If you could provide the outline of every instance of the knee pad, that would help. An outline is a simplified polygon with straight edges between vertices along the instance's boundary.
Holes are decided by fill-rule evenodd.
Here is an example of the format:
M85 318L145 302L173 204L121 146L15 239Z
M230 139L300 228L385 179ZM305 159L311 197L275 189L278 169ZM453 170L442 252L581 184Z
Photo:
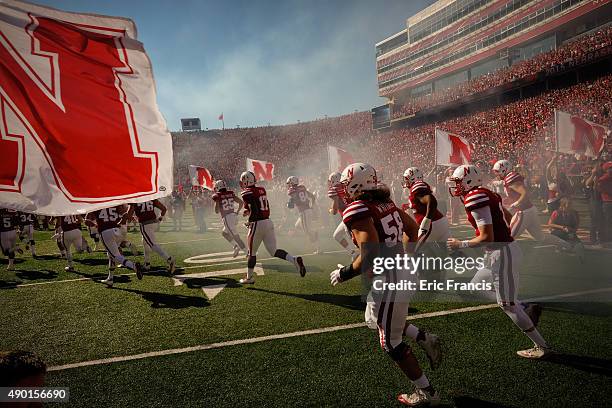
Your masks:
M385 350L394 361L401 361L404 357L406 355L412 352L411 348L406 343L402 342L399 345L390 350Z
M256 264L256 257L254 256L249 256L248 259L247 264L248 268L254 268Z

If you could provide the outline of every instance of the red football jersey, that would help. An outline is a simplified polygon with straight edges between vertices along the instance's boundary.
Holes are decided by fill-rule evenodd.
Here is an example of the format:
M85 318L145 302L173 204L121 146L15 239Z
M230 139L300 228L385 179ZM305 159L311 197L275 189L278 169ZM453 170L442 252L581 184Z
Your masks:
M18 222L17 217L17 212L6 209L0 209L0 232L5 232L9 231L14 230Z
M81 223L80 218L76 215L69 215L65 216L60 216L60 225L63 232L69 231L71 230L80 229Z
M213 193L212 200L219 204L218 205L219 211L222 217L224 217L229 214L235 212L235 195L234 191L227 190L225 191L221 191L214 194Z
M422 181L416 181L411 187L409 193L409 204L414 214L417 224L421 223L427 212L427 206L420 202L419 198L428 195L433 195L431 188L428 184ZM432 217L432 222L440 219L444 216L437 208Z
M301 212L311 208L310 199L306 187L302 185L292 186L289 189L288 194L290 198L288 203L291 203Z
M145 223L153 221L156 221L158 217L155 211L154 200L149 200L149 201L131 204L134 208L134 213L138 219L139 223Z
M524 182L524 178L519 174L513 171L511 171L505 176L503 181L505 193L510 203L514 203L520 198L520 194L511 188L510 189L510 185L519 183L525 187ZM525 210L534 207L528 198L527 198L525 202L518 210Z
M270 215L270 209L265 188L257 186L251 186L244 189L241 194L242 198L245 203L245 206L248 205L250 212L248 221L251 222L268 219Z
M106 230L119 227L119 226L125 207L122 205L117 206L95 211L91 213L95 219L97 224L98 230L100 233Z
M474 210L488 206L491 214L495 242L512 242L513 240L509 227L504 217L504 213L502 207L502 201L500 195L482 187L476 187L468 192L464 198L464 204L468 220L475 230L478 237L479 231L476 222L471 213Z
M330 186L328 190L328 197L337 204L336 206L342 215L349 203L344 186L340 185L335 186Z
M368 218L372 218L379 237L379 243L396 244L402 242L403 232L403 223L396 205L390 200L380 202L376 201L357 200L352 202L345 210L343 214L343 221L349 229L352 229L351 224L359 219Z

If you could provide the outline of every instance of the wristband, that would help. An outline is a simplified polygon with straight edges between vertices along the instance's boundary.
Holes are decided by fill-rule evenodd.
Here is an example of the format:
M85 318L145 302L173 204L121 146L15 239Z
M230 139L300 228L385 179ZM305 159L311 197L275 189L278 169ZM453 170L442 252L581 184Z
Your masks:
M427 218L423 218L420 225L420 229L425 230L429 230L431 226L431 219Z
M358 273L360 272L355 271L353 267L352 263L348 265L341 268L339 272L340 276L341 281L346 281L360 274Z
M469 244L470 244L468 240L463 240L465 241L460 241L460 248L469 248Z

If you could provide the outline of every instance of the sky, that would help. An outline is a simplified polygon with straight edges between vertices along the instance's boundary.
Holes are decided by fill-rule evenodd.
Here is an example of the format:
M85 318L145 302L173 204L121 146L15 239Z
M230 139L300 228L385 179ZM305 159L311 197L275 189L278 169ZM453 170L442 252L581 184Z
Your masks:
M405 28L406 19L433 2L433 0L314 0L217 1L177 0L171 1L109 0L33 0L37 3L69 11L121 16L133 19L137 25L139 37L152 61L158 94L158 103L170 130L179 130L181 118L200 117L203 128L220 128L219 114L223 113L226 128L294 123L369 109L386 101L377 94L374 44Z

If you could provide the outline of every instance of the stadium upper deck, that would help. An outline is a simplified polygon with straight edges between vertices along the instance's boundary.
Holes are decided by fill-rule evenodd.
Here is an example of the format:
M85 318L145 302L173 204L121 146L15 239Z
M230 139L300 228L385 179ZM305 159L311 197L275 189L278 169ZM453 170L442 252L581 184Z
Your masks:
M508 66L554 48L568 39L606 23L610 22L612 14L612 0L440 0L408 19L406 29L376 44L377 74L380 95L400 99L424 95Z

